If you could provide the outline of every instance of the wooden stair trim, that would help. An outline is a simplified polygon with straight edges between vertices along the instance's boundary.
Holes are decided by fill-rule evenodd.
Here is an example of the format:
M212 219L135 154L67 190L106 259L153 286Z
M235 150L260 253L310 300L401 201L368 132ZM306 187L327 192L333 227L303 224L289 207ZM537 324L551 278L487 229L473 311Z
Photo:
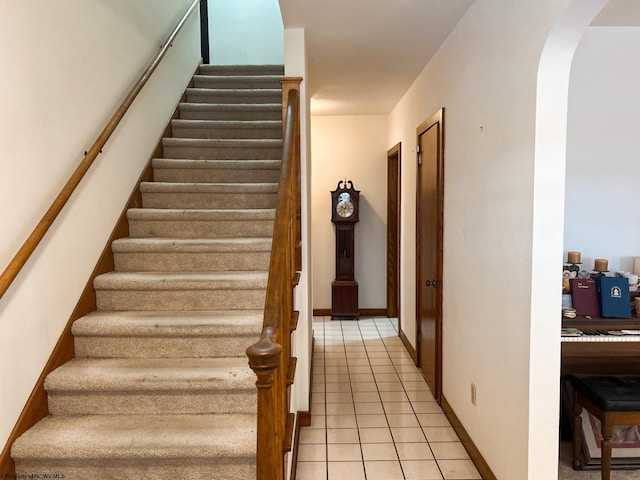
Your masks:
M283 441L283 449L282 451L283 455L292 450L295 425L295 417L296 417L294 413L288 413L286 421L285 435Z
M293 442L292 461L291 480L296 480L297 470L297 466L298 454L301 431L301 427L309 427L311 424L311 411L298 411L296 417L296 425L295 434Z
M292 332L296 330L298 325L300 315L300 311L294 311L292 317L290 325L290 332Z
M289 366L287 374L287 386L291 386L294 382L297 363L297 357L291 357L290 359Z

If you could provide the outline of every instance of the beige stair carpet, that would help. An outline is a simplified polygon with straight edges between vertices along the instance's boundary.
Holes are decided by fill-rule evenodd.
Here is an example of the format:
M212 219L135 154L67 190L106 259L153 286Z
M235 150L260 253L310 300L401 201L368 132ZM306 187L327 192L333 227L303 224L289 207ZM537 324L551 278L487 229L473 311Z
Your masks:
M173 137L163 139L164 158L152 159L154 181L141 183L142 207L127 211L131 236L113 242L115 271L96 277L97 310L73 323L76 357L50 374L46 380L50 415L20 437L11 448L18 475L63 475L67 479L144 479L179 478L231 480L255 478L256 418L255 376L248 366L244 349L258 338L261 330L282 146L281 106L279 81L283 66L202 66L187 94L187 102L180 104L180 118L171 121Z

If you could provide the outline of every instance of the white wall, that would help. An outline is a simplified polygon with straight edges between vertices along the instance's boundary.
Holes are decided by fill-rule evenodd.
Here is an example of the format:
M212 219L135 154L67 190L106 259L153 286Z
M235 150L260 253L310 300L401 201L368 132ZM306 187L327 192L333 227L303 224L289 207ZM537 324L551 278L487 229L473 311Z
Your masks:
M571 73L568 130L565 213L565 251L573 250L582 251L583 268L592 270L594 258L607 258L612 271L631 271L633 267L633 256L640 256L640 209L636 208L640 195L640 116L640 97L637 86L640 73L640 28L590 27L577 49Z
M530 419L530 335L532 276L534 164L537 75L541 52L549 33L569 1L514 2L510 0L477 0L442 47L390 115L388 148L402 140L403 145L402 226L402 323L406 336L415 344L415 191L416 180L415 145L416 127L441 107L445 107L444 292L443 393L498 479L551 478L557 456L549 454L549 444L554 448L554 437L536 445L530 445L530 428L541 422L558 420L553 390L550 401ZM529 451L538 448L543 451L544 464L529 464ZM470 402L470 385L473 381L477 387L477 406ZM551 371L548 384L556 383ZM543 271L554 267L544 263ZM549 299L543 298L536 300L545 304Z
M311 117L312 153L312 184L311 188L313 255L313 309L331 309L331 283L335 278L335 237L334 226L331 220L331 199L330 192L336 188L339 181L346 179L352 181L355 189L360 190L360 204L359 221L355 227L355 278L359 285L359 309L386 309L386 227L387 123L387 116L381 115L365 116L315 116Z
M5 112L0 119L0 226L0 269L4 269L43 214L133 84L144 70L191 1L62 0L57 2L0 2L0 43L8 47L0 49L0 62L3 70L0 100ZM0 348L6 361L0 365L0 384L11 388L0 388L0 445L4 445L73 309L82 290L141 172L156 144L182 92L199 62L199 22L196 10L179 38L108 144L63 212L14 283L0 301Z
M310 190L311 186L310 121L310 101L308 95L306 45L304 29L293 28L285 30L285 75L291 77L303 77L300 87L301 145L301 183L302 223L302 269L300 281L295 290L294 304L296 310L300 312L297 330L292 335L293 354L297 359L295 380L292 387L291 406L294 413L310 411L309 399L311 378L312 330L312 307L311 303L312 281L312 273L311 252L312 248L311 225ZM292 461L291 454L287 460Z
M209 0L208 8L209 18L210 63L223 65L230 64L282 64L284 60L284 30L278 0Z

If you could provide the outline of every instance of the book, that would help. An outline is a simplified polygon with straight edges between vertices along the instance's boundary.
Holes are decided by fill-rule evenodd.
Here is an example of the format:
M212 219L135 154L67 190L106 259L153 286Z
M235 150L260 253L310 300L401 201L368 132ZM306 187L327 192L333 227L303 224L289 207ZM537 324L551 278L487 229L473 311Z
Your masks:
M562 328L561 331L561 336L566 337L577 337L582 335L582 331L576 328Z
M592 279L577 279L570 279L570 288L573 307L576 311L576 315L591 316L600 316L600 309L597 290L596 281Z
M622 277L612 277L600 276L596 281L602 317L627 318L631 318L631 309L628 278Z

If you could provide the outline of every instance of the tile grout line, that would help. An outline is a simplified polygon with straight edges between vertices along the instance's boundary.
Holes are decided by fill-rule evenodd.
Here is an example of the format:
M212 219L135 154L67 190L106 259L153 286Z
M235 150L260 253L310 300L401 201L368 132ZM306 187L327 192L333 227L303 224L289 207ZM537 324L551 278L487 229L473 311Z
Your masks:
M385 418L391 437L393 444L393 446L399 466L403 476L403 480L406 480L406 476L404 470L397 447L396 443L387 414L385 407L377 381L375 375L373 372L373 365L371 365L371 360L367 351L367 357L369 361L371 368L374 381L376 386L376 390L381 403ZM383 338L377 324L376 324L374 320L374 325L375 325L378 336L384 344ZM387 357L393 366L393 362L385 344L385 352L387 353ZM398 376L399 380L401 378ZM395 371L395 365L394 368ZM404 391L404 385L403 388Z
M347 375L349 379L349 390L351 394L352 403L354 411L355 425L356 431L357 433L361 460L364 477L364 480L367 480L367 474L366 467L364 459L364 455L360 433L360 431L356 409L354 394L353 390L349 365L346 349L343 326L341 320L341 327L343 347L345 355L345 363L347 371ZM360 330L358 324L358 332Z
M406 391L405 383L397 369L396 365L392 359L392 364L395 371L399 379L402 386L403 392L407 397L409 404L418 424L419 425L426 443L437 467L442 479L445 479L444 473L441 468L437 458L431 446L431 443L427 437L423 427L415 411L414 402L411 401L407 389ZM385 349L391 358L389 351L385 342ZM394 448L396 444L394 439ZM402 461L401 464L402 469ZM383 408L384 410L384 403ZM404 475L404 468L403 473ZM396 449L397 452L397 446Z
M361 478L368 479L361 428L382 426L386 424L395 454L395 460L388 459L392 451L380 449L380 456L371 448L372 461L396 461L399 468L398 480L408 478L400 457L399 446L392 428L399 429L414 426L403 422L404 418L398 418L397 426L393 428L391 416L409 414L414 418L420 431L420 442L407 437L408 443L425 444L436 469L432 472L446 478L423 426L417 412L425 407L426 423L434 428L445 425L430 422L429 414L438 414L428 404L419 408L418 404L431 401L418 383L420 383L414 363L407 360L394 341L398 331L393 319L386 318L384 322L371 317L366 325L360 322L330 321L325 317L316 323L314 330L322 334L322 348L317 351L321 356L322 382L315 382L321 389L323 403L312 402L323 408L325 452L324 466L325 472L319 474L326 480L333 480L329 468L329 416L346 415L342 409L336 406L329 408L329 404L339 404L347 401L352 405L354 422L360 454ZM362 415L384 415L384 419L366 419L366 426L361 425L356 406L375 402L380 408L363 409ZM339 443L353 443L354 436L350 434L336 439ZM340 419L332 418L335 429L350 428L351 423L343 427ZM368 383L355 390L353 380ZM400 385L385 387L384 394L381 387L385 381ZM406 382L414 384L414 390L409 391ZM336 462L352 462L347 455L345 461L338 458ZM330 379L336 383L330 388L336 392L329 392ZM408 403L403 406L395 406L394 402ZM395 391L402 392L402 396L395 397ZM343 467L337 467L332 470L336 473ZM415 461L422 461L422 457L416 457ZM340 449L332 448L333 453ZM415 460L409 457L408 462Z

